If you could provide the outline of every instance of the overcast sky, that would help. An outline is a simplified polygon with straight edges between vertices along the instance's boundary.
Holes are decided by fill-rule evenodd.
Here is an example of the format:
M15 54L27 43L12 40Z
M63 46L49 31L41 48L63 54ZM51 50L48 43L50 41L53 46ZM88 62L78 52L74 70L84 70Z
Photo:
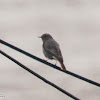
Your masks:
M46 59L43 54L42 49L42 40L37 37L45 33L50 33L59 44L61 49L64 60L65 65L67 70L71 71L100 83L100 0L0 0L0 39L8 42L41 58ZM41 100L72 100L72 99L53 88L29 73L18 66L0 54L0 94L5 97L0 99L1 100L34 100L32 99ZM34 71L38 73L47 79L71 93L76 96L82 100L100 100L100 89L97 87L68 75L62 73L45 65L25 56L25 55L19 53L1 44L0 45L0 50L2 50L24 64ZM55 64L55 61L48 61ZM60 67L59 63L56 64Z

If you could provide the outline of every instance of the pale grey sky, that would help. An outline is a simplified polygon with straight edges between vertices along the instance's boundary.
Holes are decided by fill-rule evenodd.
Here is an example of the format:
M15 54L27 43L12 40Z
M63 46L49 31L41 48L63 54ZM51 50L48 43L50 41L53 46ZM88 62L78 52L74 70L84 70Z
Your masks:
M42 0L0 0L0 38L29 52L43 59L46 59L42 52L42 41L37 37L44 33L48 33L52 35L56 41L60 44L61 51L64 58L64 62L68 70L98 82L100 83L100 26L100 1L98 0ZM6 97L0 100L34 100L32 99L41 100L73 100L57 90L46 84L21 68L0 54L0 94ZM1 51L2 50L21 62L36 72L43 76L47 79L53 82L67 91L78 97L82 100L100 100L100 88L89 84L73 77L64 74L58 71L36 61L21 54L7 47L0 44ZM48 61L50 62L55 64L55 61ZM59 67L59 62L58 65Z

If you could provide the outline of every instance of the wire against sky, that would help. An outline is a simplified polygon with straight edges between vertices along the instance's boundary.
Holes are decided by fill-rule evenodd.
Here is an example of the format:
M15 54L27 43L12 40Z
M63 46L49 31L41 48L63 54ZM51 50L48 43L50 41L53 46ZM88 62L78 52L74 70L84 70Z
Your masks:
M19 52L24 54L25 55L34 59L47 65L58 70L70 75L82 80L87 82L93 85L100 87L100 83L98 83L89 79L83 77L74 73L67 70L67 71L62 70L57 66L48 62L44 60L29 53L21 49L6 42L0 39L0 43L9 47Z
M74 96L68 92L63 89L59 87L53 83L49 81L35 72L30 69L16 60L2 51L0 49L0 53L15 63L21 67L26 70L40 79L46 83L57 89L68 96L74 99L75 100L80 100L80 99Z

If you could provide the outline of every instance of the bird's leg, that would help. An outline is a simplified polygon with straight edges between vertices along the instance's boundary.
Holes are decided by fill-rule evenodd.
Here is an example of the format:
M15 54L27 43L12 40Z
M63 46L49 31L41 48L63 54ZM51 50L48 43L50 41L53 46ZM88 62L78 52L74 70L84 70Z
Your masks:
M56 66L57 64L57 59L55 64Z
M48 62L49 58L48 58L44 61Z

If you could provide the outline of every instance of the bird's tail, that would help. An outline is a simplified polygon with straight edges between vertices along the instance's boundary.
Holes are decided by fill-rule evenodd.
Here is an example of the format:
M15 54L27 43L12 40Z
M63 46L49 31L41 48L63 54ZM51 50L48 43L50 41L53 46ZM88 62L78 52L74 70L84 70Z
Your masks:
M66 68L64 64L65 63L60 62L61 66L62 71L63 70L66 70Z
M63 59L58 57L57 57L54 58L60 63L61 67L62 70L66 71L66 68L63 62Z

